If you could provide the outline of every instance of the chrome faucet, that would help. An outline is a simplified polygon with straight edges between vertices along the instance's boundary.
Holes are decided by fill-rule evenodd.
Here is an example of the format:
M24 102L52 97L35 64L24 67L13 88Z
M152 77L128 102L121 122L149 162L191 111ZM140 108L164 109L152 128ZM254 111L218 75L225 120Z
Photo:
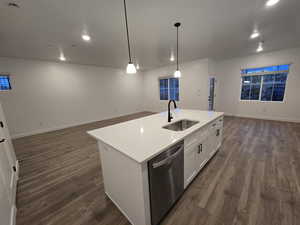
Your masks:
M173 102L174 104L174 108L176 109L177 108L175 100L170 100L168 103L168 122L172 122L170 121L173 119L172 115L170 111L170 103Z

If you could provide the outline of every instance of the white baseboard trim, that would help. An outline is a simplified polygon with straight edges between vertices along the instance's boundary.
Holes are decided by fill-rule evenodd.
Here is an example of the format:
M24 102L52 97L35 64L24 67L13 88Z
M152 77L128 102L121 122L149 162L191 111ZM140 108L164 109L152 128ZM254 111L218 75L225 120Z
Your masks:
M59 130L73 127L83 125L90 123L96 122L104 120L107 120L124 116L133 115L144 111L137 111L139 112L135 112L127 114L117 115L113 117L105 118L94 120L87 121L70 124L66 125L53 127L49 128L38 129L33 131L16 134L11 134L11 138L14 139L15 139L28 136L50 132Z
M91 121L88 121L77 123L67 125L59 126L48 128L38 129L33 131L16 134L13 134L11 135L12 139L15 139L23 137L30 136L38 134L45 133L53 131L55 131L72 127L77 126L78 126L82 125L99 121L100 120L95 120Z
M259 116L247 115L237 114L225 113L225 116L239 117L244 118L258 119L265 120L278 121L287 122L300 123L300 119L295 119L276 117L269 117Z
M16 221L17 209L15 205L13 206L12 206L11 210L10 225L16 225Z

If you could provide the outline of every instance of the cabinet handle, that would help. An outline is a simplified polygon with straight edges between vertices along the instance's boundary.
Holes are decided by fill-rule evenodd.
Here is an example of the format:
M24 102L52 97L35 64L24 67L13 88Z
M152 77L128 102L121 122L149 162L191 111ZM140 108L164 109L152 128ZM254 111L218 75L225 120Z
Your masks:
M5 142L5 139L1 139L0 142L1 143Z
M201 143L198 147L198 153L199 155L202 151L202 145Z
M220 129L217 129L216 134L216 136L219 136L220 134Z
M0 127L3 128L4 126L4 124L1 120L0 122Z

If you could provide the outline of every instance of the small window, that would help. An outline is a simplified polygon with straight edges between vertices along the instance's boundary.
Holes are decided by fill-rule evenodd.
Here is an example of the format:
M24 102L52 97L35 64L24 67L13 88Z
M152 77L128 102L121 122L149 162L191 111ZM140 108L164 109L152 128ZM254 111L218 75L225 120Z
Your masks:
M282 65L267 67L258 68L250 69L245 69L241 71L242 75L241 96L241 100L249 100L272 101L283 101L284 97L285 90L287 77L289 70L290 65Z
M9 90L11 89L10 80L9 76L7 75L0 75L0 91L5 90Z
M177 78L163 78L159 80L160 98L160 100L172 100L179 101L179 79Z

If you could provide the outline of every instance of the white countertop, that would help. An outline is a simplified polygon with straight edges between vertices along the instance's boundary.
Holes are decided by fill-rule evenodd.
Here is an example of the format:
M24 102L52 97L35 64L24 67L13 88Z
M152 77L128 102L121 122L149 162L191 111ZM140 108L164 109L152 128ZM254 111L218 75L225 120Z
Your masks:
M200 122L183 131L172 131L161 127L170 124L167 122L168 112L163 112L137 119L94 130L88 131L88 134L101 141L111 146L139 163L147 161L160 153L175 143L185 138L186 136L202 127L210 122L223 115L223 112L215 112L195 110L189 110L177 109L172 112L173 118L171 124L179 120L184 119L194 120Z

